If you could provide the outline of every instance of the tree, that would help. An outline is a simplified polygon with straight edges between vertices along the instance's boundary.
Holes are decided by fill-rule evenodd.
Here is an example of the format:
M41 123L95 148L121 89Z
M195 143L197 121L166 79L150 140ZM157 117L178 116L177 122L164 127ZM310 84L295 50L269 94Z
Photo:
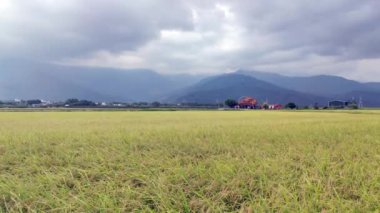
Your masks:
M65 102L65 104L72 105L72 104L76 104L80 101L79 100L75 98L70 98L72 99L67 99Z
M317 103L315 103L313 107L316 111L317 110L319 109L319 104Z
M42 102L42 101L37 99L35 100L28 100L27 103L28 105L41 104Z
M289 109L296 109L297 107L297 105L295 103L291 102L290 102L284 106L286 107L284 108Z
M153 108L154 107L160 107L161 105L161 103L156 101L151 104Z
M263 107L262 105L263 109L267 109L265 110L269 109L269 106L266 102L264 105L263 103Z
M235 100L231 99L227 99L225 102L225 106L226 105L231 108L233 108L238 105L238 102Z
M93 102L88 100L81 100L77 103L73 105L76 106L95 106L97 105Z
M359 109L358 105L355 103L351 104L349 107L352 109Z
M88 106L95 106L96 104L94 102L87 100L70 99L69 99L67 101L66 99L65 105L68 105L73 107Z

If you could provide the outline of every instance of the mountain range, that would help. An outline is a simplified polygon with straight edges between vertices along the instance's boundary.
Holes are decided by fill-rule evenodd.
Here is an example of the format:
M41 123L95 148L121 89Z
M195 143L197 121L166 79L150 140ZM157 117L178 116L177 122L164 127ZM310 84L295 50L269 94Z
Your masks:
M229 98L237 99L243 96L252 96L261 101L267 100L272 103L281 103L294 102L302 106L318 103L322 106L327 104L328 100L348 100L361 98L365 107L380 107L380 83L363 83L335 76L325 75L301 77L287 76L271 73L248 70L239 70L233 73L212 76L190 75L185 74L173 75L164 75L148 69L131 69L127 70L104 68L81 67L67 66L34 62L20 63L10 60L6 61L0 61L0 100L23 99L42 99L56 101L65 100L69 98L76 98L97 101L149 102L156 101L172 103L220 103Z
M326 98L286 89L276 85L245 75L237 73L232 74L226 74L205 79L198 83L186 89L180 93L182 95L171 97L177 102L186 102L209 103L223 102L225 100L230 98L234 99L238 99L243 96L251 96L261 101L267 100L273 103L283 103L294 102L302 105L306 105L317 102L322 102L326 103L328 101Z
M272 73L268 73L253 71L238 70L237 73L246 75L287 89L327 98L330 100L349 100L356 99L357 101L362 98L363 106L376 107L380 106L380 83L376 82L367 83L363 83L336 76L327 75L323 75L300 77L286 76Z
M148 101L163 100L166 96L172 92L189 86L199 81L203 77L188 75L163 75L151 70L143 69L133 69L127 70L103 68L95 68L64 66L51 64L37 63L32 62L19 64L10 62L4 63L0 63L0 100L23 99L31 99L35 98L56 101L72 98L86 99L96 101L120 101L127 102Z

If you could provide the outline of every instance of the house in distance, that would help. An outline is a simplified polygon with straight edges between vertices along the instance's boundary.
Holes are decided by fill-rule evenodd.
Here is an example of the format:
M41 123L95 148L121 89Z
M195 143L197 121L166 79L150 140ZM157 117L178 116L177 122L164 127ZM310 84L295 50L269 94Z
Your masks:
M353 108L362 108L361 99L358 106L357 102L354 99L350 101L345 101L337 100L329 101L328 103L328 107L332 109L336 109Z
M238 104L239 108L252 109L256 109L258 107L258 103L256 99L248 96L244 96L246 97L242 97L238 100Z
M328 103L328 107L330 108L339 109L343 109L345 107L345 103L344 101L336 100L332 100L334 101L329 101Z

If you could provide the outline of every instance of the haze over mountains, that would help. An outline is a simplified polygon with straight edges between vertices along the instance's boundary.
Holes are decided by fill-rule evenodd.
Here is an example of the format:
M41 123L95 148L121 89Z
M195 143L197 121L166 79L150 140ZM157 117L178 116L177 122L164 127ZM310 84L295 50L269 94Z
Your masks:
M369 83L363 83L346 79L342 77L327 75L323 75L304 77L292 77L271 73L266 73L254 71L245 71L241 70L237 73L248 75L253 77L273 84L288 89L309 94L327 98L330 100L334 99L343 100L350 100L353 98L362 99L364 105L372 107L376 106L380 106L380 83L373 82Z
M325 96L329 97L333 95L339 95L354 91L367 91L376 90L376 83L362 83L355 81L346 79L342 77L327 75L322 75L303 77L293 77L285 76L273 73L268 73L253 71L248 71L240 70L236 72L238 73L254 77L254 78L268 82L291 90L298 91L321 96Z
M340 77L324 75L305 77L293 77L276 74L245 70L239 70L234 73L218 75L209 77L193 75L165 75L146 69L123 70L119 69L74 67L32 62L20 64L10 61L0 63L0 100L25 99L42 99L56 101L61 101L72 98L86 99L96 101L112 101L135 102L144 101L148 102L157 101L175 103L220 103L229 98L237 99L243 96L252 96L261 101L267 100L272 103L279 103L284 104L291 101L303 106L318 103L325 106L328 100L335 99L347 100L362 98L364 106L371 107L380 106L380 83L361 83Z
M186 102L209 103L223 102L225 100L229 98L238 99L243 96L252 96L262 101L267 100L273 103L282 103L295 102L301 105L306 105L317 102L327 102L326 98L316 96L283 88L267 82L245 75L235 73L233 74L227 74L205 79L182 92L181 96L173 99L177 102Z
M35 98L56 101L65 100L69 98L89 99L95 101L128 101L126 102L163 100L169 93L191 85L201 79L201 76L181 75L172 75L168 76L159 74L153 71L146 69L122 70L118 69L98 68L73 67L31 62L19 64L11 62L1 63L0 70L0 99L31 99Z

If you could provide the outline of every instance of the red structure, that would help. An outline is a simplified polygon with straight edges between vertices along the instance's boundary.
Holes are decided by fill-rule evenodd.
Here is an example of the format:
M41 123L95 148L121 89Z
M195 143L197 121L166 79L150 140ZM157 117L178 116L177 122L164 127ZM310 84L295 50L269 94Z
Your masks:
M245 97L243 97L239 99L238 104L240 108L245 108L252 109L256 108L257 104L257 100L251 97L247 96Z
M282 109L284 107L280 104L271 104L273 105L269 105L269 109L278 110Z

